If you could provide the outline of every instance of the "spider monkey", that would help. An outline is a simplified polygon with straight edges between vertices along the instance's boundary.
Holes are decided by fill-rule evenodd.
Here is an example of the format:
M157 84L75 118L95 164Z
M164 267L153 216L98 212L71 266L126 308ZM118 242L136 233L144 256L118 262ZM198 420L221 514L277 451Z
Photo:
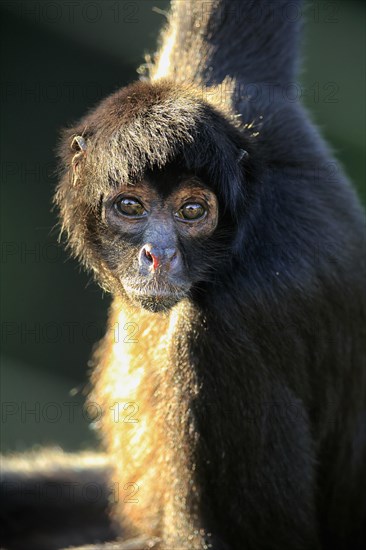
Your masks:
M301 17L289 17L288 9L302 11L301 1L174 1L157 59L148 66L148 77L114 93L63 134L60 152L62 174L55 198L70 250L113 297L108 329L94 356L92 400L101 403L104 413L99 425L104 447L111 462L111 478L121 491L112 511L123 538L113 548L145 548L195 550L289 549L298 550L361 548L365 543L363 528L366 517L366 414L364 216L354 192L301 105L287 100L283 91L296 80ZM272 82L272 94L265 93Z

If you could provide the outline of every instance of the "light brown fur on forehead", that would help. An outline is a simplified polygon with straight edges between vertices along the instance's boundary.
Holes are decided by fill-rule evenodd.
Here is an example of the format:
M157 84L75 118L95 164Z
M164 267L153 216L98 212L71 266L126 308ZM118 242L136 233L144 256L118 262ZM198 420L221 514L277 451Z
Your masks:
M187 143L192 142L194 130L198 122L203 122L210 117L208 110L213 108L227 119L232 118L231 106L227 101L228 94L223 92L223 86L202 89L191 85L177 84L165 79L154 82L136 82L119 90L101 102L97 108L92 110L79 122L78 126L65 132L64 146L68 150L60 152L62 156L69 156L76 136L83 136L93 157L98 153L98 149L102 149L104 161L108 150L114 157L123 154L123 143L128 141L130 151L126 150L126 154L141 151L146 158L159 156L156 151L150 150L152 140L159 140L161 144L160 149L166 151L172 142ZM232 86L233 82L225 82L225 89ZM99 160L95 165L96 170L100 164Z
M198 115L204 103L209 104L227 115L231 115L231 104L228 100L229 94L227 89L232 89L235 82L227 78L220 86L207 88L198 87L191 84L177 84L165 78L154 82L136 82L119 90L101 102L98 108L86 117L85 122L88 118L92 124L96 124L99 129L104 129L105 116L112 116L116 125L120 124L125 125L151 112L159 114L166 114L166 108L171 108L176 115L180 117L184 114ZM111 126L108 122L107 131L111 131Z
M138 82L117 92L107 99L94 111L80 122L80 134L85 133L87 148L84 165L88 177L100 182L107 182L109 178L127 183L133 178L142 176L141 167L152 163L161 167L167 164L174 156L178 145L194 143L194 130L198 120L204 117L204 103L199 101L190 88L169 86L167 82L156 84Z
M139 120L143 121L145 118L156 117L169 118L171 113L179 117L189 117L198 114L203 97L199 90L191 86L176 85L165 80L156 83L136 82L119 90L101 102L99 106L85 117L80 123L94 132L106 135L111 135L120 127L135 123Z

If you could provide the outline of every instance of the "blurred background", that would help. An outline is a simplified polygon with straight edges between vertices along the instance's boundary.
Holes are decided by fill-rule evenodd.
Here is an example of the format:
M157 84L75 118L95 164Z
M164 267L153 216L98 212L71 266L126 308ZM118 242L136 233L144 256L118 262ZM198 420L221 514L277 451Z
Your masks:
M40 445L59 445L68 450L86 449L97 442L90 424L91 411L83 410L85 387L88 377L88 361L94 343L103 336L109 300L64 252L57 242L56 218L50 207L56 179L55 149L60 129L72 123L108 94L138 77L136 70L144 61L144 54L155 52L159 30L164 23L168 1L81 0L25 1L2 1L0 5L1 71L1 390L2 411L1 430L3 451L22 450ZM307 21L304 37L304 59L300 91L304 101L365 203L365 4L360 0L308 1L306 5Z

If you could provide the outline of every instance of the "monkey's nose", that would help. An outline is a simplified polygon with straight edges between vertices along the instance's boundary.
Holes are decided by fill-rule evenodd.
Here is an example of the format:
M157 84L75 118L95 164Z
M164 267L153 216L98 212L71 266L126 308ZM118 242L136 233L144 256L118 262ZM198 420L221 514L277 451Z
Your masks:
M143 246L139 253L139 265L142 267L147 267L151 270L154 271L161 266L166 268L170 268L174 261L177 257L177 250L174 248L165 248L159 249L151 246L147 244Z

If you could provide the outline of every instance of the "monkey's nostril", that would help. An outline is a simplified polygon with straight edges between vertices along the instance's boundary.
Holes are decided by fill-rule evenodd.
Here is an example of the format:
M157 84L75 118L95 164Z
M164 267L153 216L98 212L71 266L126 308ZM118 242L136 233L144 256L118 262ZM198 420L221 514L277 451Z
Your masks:
M145 248L144 248L143 252L147 260L151 263L153 263L153 257L151 253Z
M158 256L153 253L148 245L145 245L141 250L139 256L139 261L140 265L144 264L149 266L149 268L153 268L154 270L158 268L160 262Z
M173 268L175 269L179 260L179 253L176 248L155 248L148 244L143 246L140 250L139 255L139 262L140 266L147 268L152 271L154 271L161 267L168 271Z

